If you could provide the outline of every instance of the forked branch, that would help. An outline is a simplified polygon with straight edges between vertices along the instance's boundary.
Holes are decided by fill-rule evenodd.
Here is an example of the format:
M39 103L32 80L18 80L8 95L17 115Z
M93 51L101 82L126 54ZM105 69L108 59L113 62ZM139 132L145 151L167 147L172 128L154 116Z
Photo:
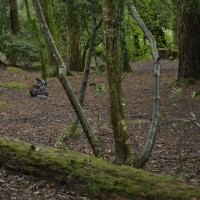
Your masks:
M102 157L102 152L99 144L97 139L93 133L88 122L87 118L86 118L82 108L77 99L66 76L66 67L58 51L50 32L45 20L41 7L39 0L32 0L39 23L44 36L46 39L49 47L59 69L59 73L58 77L75 111L79 119L82 126L84 132L91 146L95 156L98 157Z

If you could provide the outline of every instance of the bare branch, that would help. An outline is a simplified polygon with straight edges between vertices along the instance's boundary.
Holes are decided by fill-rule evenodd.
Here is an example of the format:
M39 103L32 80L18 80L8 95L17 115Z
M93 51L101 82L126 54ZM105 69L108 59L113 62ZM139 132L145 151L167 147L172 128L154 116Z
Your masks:
M148 134L143 152L139 159L137 161L135 165L140 168L144 166L149 159L153 148L157 133L157 128L159 112L158 113L159 108L159 104L160 98L159 94L160 80L160 66L157 48L156 45L156 41L153 37L151 33L140 17L139 14L134 5L130 5L131 14L138 24L150 42L151 48L152 57L154 61L153 68L154 66L154 72L153 89L153 93L152 112L152 116L150 128Z
M96 137L95 136L92 131L85 115L82 108L77 99L73 91L69 82L66 77L66 67L58 51L50 32L45 20L41 7L39 0L32 0L34 5L37 17L42 31L48 43L48 45L59 69L59 73L58 77L75 111L79 119L83 129L90 144L96 157L102 157L102 152L99 144Z

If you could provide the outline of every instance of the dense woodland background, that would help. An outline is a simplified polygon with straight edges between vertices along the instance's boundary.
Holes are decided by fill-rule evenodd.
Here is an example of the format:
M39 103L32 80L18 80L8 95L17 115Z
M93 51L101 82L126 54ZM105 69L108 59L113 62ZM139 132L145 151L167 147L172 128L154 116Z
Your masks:
M144 168L148 171L174 175L184 180L198 188L200 179L199 170L200 114L199 104L200 52L200 33L200 4L198 0L187 1L171 0L132 1L94 0L89 1L69 0L65 1L37 0L0 0L0 64L0 91L1 135L17 138L30 143L35 142L63 149L68 149L80 153L92 155L115 164ZM57 193L51 189L49 198L46 192L39 192L38 198L29 189L27 195L33 195L35 199L50 199L51 195L55 195L57 199L78 199L80 192L63 194L63 189L58 183L51 182L56 185ZM47 81L47 89L49 96L42 100L40 96L31 99L28 91L30 87L37 89L37 85L33 86L36 78L41 78ZM9 179L16 183L15 174L1 169L1 184L2 198L12 199L12 195L8 196L9 187L17 188L9 184ZM7 153L4 149L4 140L2 140L2 152L12 160L11 164L2 157L1 165L9 169L18 169L19 162L12 157L13 153ZM21 190L31 186L30 177L18 174L22 183ZM152 195L145 191L144 195L137 195L143 199ZM50 186L45 182L42 186L44 191ZM87 198L91 198L91 191L87 193L84 188ZM192 194L196 200L199 196L198 189L196 194ZM31 146L32 151L41 151L36 148ZM22 167L22 172L31 173ZM16 190L13 197L20 191Z

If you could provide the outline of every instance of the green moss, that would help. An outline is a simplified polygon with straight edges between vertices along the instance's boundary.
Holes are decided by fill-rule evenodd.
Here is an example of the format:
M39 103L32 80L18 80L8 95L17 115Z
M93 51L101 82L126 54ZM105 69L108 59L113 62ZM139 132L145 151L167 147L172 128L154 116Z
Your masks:
M196 80L192 78L188 78L186 79L180 80L175 82L175 85L193 85L197 83L197 80Z
M13 82L8 82L6 83L1 83L0 85L1 85L6 88L9 89L25 89L29 88L29 85L28 84Z
M195 196L198 200L200 196L200 191L198 188L187 185L173 177L149 173L143 170L139 170L129 166L117 166L99 159L90 156L82 155L73 152L50 147L46 147L39 145L33 146L40 148L42 151L34 151L31 144L20 142L6 138L0 137L0 146L1 148L0 155L8 166L12 165L19 168L19 166L22 171L45 177L47 176L60 181L69 183L74 188L78 190L82 193L86 192L100 197L100 199L191 199ZM12 161L16 158L16 162Z
M13 67L8 67L5 69L9 72L14 73L21 73L25 71L19 68Z
M2 101L0 101L0 109L5 107L7 105Z

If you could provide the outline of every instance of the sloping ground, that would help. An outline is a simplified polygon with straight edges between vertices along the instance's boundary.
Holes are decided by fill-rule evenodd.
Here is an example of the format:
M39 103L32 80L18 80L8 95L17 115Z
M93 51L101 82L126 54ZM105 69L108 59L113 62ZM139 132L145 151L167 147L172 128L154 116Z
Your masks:
M170 174L184 179L192 184L200 185L200 152L199 148L200 140L200 129L190 118L192 117L191 112L195 115L198 123L200 123L200 98L192 99L192 93L200 88L200 84L190 85L183 84L179 85L173 85L177 75L176 63L164 62L161 74L161 95L160 112L159 131L155 147L150 161L146 167L146 170L158 173ZM60 133L66 131L74 115L73 110L59 82L55 77L48 79L48 91L50 95L46 100L42 100L30 97L28 89L7 89L0 85L0 100L6 104L6 107L0 109L0 134L20 139L24 141L41 143L52 146L56 141ZM123 86L125 110L130 136L130 141L132 148L132 152L137 156L141 153L149 127L149 121L151 117L151 108L152 64L148 62L133 63L134 73L128 74L124 74L122 82ZM72 192L66 192L71 188L57 184L27 176L14 174L5 170L1 169L0 174L0 199L28 199L26 196L30 199L80 199L82 198ZM100 75L93 74L90 78L86 96L85 111L93 129L101 136L101 141L105 151L106 158L111 161L114 161L114 153L113 142L108 109L108 102L106 78L106 74ZM15 73L7 72L4 68L0 68L0 84L13 81L27 84L31 86L35 82L35 78L40 76L38 72L29 72ZM80 128L75 136L69 140L68 148L81 153L92 154L92 151ZM76 74L73 76L69 77L76 94L78 95L82 74Z

